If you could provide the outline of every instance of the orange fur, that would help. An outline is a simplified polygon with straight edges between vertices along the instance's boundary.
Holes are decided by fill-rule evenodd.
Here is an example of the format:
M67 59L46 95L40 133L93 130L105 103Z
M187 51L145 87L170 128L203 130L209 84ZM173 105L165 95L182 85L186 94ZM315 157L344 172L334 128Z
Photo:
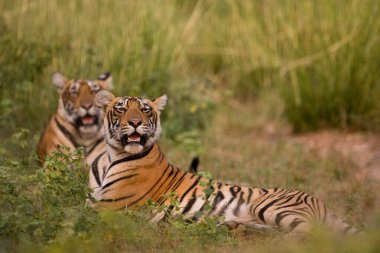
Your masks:
M104 131L107 142L107 151L98 156L91 167L89 182L93 192L90 199L92 206L96 208L103 207L114 210L143 206L149 199L165 207L165 211L157 213L153 220L158 221L167 215L183 215L186 219L196 220L206 216L219 216L223 218L222 223L234 229L240 225L257 229L279 229L286 232L306 232L310 230L313 223L318 222L324 223L334 229L348 233L357 233L357 230L346 224L325 208L324 203L308 194L300 191L274 188L270 189L225 184L217 181L206 179L184 171L174 166L166 160L157 143L160 132L160 112L166 104L166 95L153 101L132 97L114 98L112 94L104 90L96 95L96 104L105 111ZM177 200L179 204L178 208L174 208L172 199ZM204 208L210 204L211 210Z

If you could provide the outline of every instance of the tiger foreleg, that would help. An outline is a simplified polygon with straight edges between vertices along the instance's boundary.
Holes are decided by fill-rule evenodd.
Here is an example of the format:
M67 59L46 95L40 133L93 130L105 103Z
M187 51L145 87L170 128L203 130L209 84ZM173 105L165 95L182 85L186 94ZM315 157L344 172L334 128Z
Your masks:
M87 196L86 200L85 201L85 206L90 207L96 210L97 209L99 209L98 201L90 194L92 193L88 193Z
M157 212L154 216L154 217L150 219L151 224L152 223L156 223L155 224L163 220L164 220L165 216L166 216L166 212L164 211L159 211L161 212Z

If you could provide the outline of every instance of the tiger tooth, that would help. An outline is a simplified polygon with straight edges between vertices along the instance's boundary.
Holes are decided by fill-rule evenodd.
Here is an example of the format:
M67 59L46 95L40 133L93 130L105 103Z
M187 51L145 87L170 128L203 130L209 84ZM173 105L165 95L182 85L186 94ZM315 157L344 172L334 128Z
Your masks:
M142 137L134 137L130 136L129 138L128 136L128 141L137 142L138 141L139 142L141 138Z

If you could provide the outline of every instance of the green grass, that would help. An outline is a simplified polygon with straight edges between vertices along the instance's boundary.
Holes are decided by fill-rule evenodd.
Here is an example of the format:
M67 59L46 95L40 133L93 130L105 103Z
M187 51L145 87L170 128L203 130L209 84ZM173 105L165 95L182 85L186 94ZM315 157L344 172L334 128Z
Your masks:
M374 0L268 1L129 1L77 0L71 1L21 0L0 2L0 248L10 251L62 252L85 251L193 251L228 252L232 250L267 252L374 252L379 249L379 199L375 193L379 191L378 183L368 178L363 181L357 178L358 168L350 161L334 153L323 159L315 152L291 141L289 130L301 131L335 127L341 129L378 131L380 123L380 14L380 3ZM166 224L154 225L146 222L147 212L97 213L86 207L87 173L74 161L68 161L70 167L53 159L48 167L41 168L36 160L35 147L41 132L56 107L58 95L51 82L51 74L58 70L73 78L94 78L107 69L113 73L116 94L156 97L163 93L169 94L169 106L163 114L163 147L172 163L186 168L192 155L201 155L201 169L211 171L215 178L262 187L284 187L304 190L324 200L334 211L359 228L366 228L367 234L360 238L347 240L343 237L315 230L305 242L282 241L280 236L256 233L248 236L218 228L212 224L188 225L175 221Z
M41 86L28 89L52 93L52 87L48 88L50 73L55 70L61 70L71 77L94 77L106 69L112 70L116 84L116 93L123 94L157 96L164 92L169 93L173 102L185 101L191 104L198 104L200 100L206 100L209 96L199 97L204 91L204 87L215 86L229 91L242 98L253 98L262 87L275 87L281 91L281 97L285 102L285 114L296 131L312 130L323 127L336 127L350 129L378 130L380 120L378 99L380 92L380 50L377 45L380 41L380 2L373 0L342 2L338 0L318 2L286 0L277 2L259 1L202 1L186 3L175 1L140 1L136 2L91 0L73 1L67 4L56 0L50 1L38 0L1 1L2 16L11 33L11 51L6 45L2 46L8 55L30 59L29 64L41 65L34 71L25 68L23 81L31 80ZM180 128L190 129L202 125L201 121L179 122L172 121ZM16 50L26 46L19 41L27 42L27 47L36 54L29 57ZM49 99L39 106L50 111L49 106L55 99ZM17 57L10 59L6 56L4 64L12 66ZM188 112L175 110L176 113L184 114ZM35 43L40 49L30 48ZM45 76L37 74L44 70Z

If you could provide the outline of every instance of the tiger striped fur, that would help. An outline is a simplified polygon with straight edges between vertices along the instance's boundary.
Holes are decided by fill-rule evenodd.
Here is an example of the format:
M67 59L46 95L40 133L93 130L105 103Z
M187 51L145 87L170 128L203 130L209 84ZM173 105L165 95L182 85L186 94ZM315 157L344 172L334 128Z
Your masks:
M90 195L91 205L95 208L103 207L108 209L117 210L125 208L135 208L145 204L149 199L166 207L166 211L156 214L153 220L158 221L164 218L167 213L174 215L183 215L185 219L195 220L199 219L199 213L203 211L203 215L223 217L222 223L233 229L241 225L257 229L277 229L289 233L308 232L314 222L321 222L336 230L348 233L357 233L358 231L343 222L328 210L323 202L304 192L276 188L268 189L225 184L217 181L207 179L182 170L168 162L157 143L161 131L160 124L160 112L166 104L167 99L164 95L152 101L134 97L121 97L115 98L109 91L101 91L96 96L95 103L105 111L104 125L105 137L107 144L107 151L96 158L90 171L90 186L93 191ZM179 203L179 209L173 208L172 204L173 196ZM207 204L211 205L211 210L204 208ZM211 189L211 194L206 192Z
M57 149L59 145L68 147L72 149L83 147L85 154L85 160L89 165L101 152L105 151L105 143L103 137L103 133L101 112L94 104L95 93L103 89L108 89L112 88L112 77L108 71L100 76L95 80L68 80L62 73L55 73L53 76L53 82L59 93L59 99L57 112L51 118L49 123L42 134L37 147L38 158L43 162L47 156Z

